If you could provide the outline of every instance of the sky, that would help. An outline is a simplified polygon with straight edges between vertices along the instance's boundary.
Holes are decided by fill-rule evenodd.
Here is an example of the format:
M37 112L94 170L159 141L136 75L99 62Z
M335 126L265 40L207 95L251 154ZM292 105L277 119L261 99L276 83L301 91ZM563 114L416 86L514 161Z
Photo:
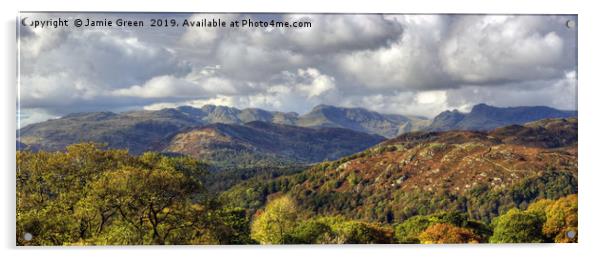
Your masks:
M107 14L48 13L36 14L20 14L29 21L65 18L75 18L147 20L154 18L183 20L220 19L227 21L246 19L269 21L311 21L311 28L122 28L77 28L73 27L45 28L19 27L19 94L18 98L20 126L62 116L70 113L100 111L154 110L185 105L199 107L209 104L246 108L250 107L304 114L319 104L364 108L384 113L433 117L442 111L456 109L466 112L475 104L482 103L497 106L528 106L541 105L570 110L577 110L577 27L566 26L568 20L576 21L576 16L534 15L423 15L335 14L139 14L117 13Z

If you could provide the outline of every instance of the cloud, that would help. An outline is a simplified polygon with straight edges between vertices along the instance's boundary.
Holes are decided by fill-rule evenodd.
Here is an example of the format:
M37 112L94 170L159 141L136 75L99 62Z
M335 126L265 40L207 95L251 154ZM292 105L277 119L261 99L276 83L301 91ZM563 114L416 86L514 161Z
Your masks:
M566 20L577 18L573 16L536 15L401 15L241 14L110 14L114 17L131 16L144 18L219 19L226 21L249 19L269 21L311 21L313 26L304 28L175 28L158 33L152 29L37 29L23 28L20 37L21 94L20 103L23 109L55 116L81 111L108 110L115 111L144 108L151 109L181 105L221 104L239 107L256 107L274 110L304 112L319 104L366 107L380 112L414 114L432 116L446 109L455 108L465 109L480 102L496 105L547 105L560 108L576 107L576 30L565 27ZM84 14L44 14L41 18L88 15Z
M551 21L547 17L527 16L490 16L486 17L472 16L455 22L451 30L451 35L442 44L440 53L443 66L446 72L453 78L463 83L495 84L499 82L533 80L555 78L559 77L566 69L574 66L574 60L566 59L574 49L566 49L564 39L560 37L554 29L544 29L548 27L561 27L557 21Z
M122 96L146 98L161 98L167 96L174 98L179 98L192 96L203 97L203 93L202 88L198 86L198 85L182 79L176 78L170 75L164 75L162 76L154 77L141 86L137 85L124 89L119 89L114 91L114 96Z
M311 98L318 97L329 91L333 91L336 87L335 83L335 79L331 76L321 74L320 71L314 68L309 68L305 69L299 69L296 74L286 73L289 80L288 85L283 86L286 88L292 88L304 93L307 98Z
M312 27L293 30L280 30L283 43L289 44L279 46L287 48L291 45L293 49L306 54L331 54L339 52L344 52L377 48L388 45L398 37L404 31L400 24L381 15L343 15L287 15L283 18L295 21L312 21Z
M441 69L437 49L440 45L442 28L446 26L446 17L442 16L427 15L425 16L389 16L388 18L397 22L404 28L404 33L393 43L387 46L376 49L371 49L355 51L346 55L339 55L337 59L337 67L352 79L361 82L360 86L368 89L384 90L405 90L442 88L451 86Z
M234 94L240 91L243 86L235 86L233 81L227 78L222 77L215 75L220 66L215 67L206 67L198 70L194 70L182 77L178 77L171 75L161 75L150 79L142 85L134 85L128 88L118 89L112 91L112 95L117 96L158 99L166 98L179 99L184 99L210 97L216 94Z
M106 102L111 91L128 87L139 84L156 76L164 74L181 74L190 69L184 60L179 59L165 46L157 46L141 40L135 31L129 32L117 30L105 30L97 29L79 30L64 28L56 29L36 29L19 38L20 48L20 81L21 89L19 99L21 107L27 109L44 108L48 113L62 114L80 111L88 106L109 106ZM109 100L113 102L129 102L125 100Z
M540 105L545 106L550 106L566 110L577 110L577 80L575 76L575 71L571 71L564 74L562 78L549 80L528 81L503 85L493 88L486 88L478 86L469 86L449 91L449 102L450 106L458 106L467 105L475 103L487 103L492 105L505 107L508 106Z
M273 110L293 110L306 109L326 101L332 101L337 95L337 90L335 78L321 73L318 69L310 67L305 69L299 69L295 72L285 71L262 83L253 85L253 93L246 94L218 93L199 99L193 95L204 91L202 86L183 79L171 78L155 78L143 86L136 86L123 90L119 90L114 94L118 95L123 94L127 96L138 96L151 93L151 95L143 95L151 98L156 98L167 95L174 96L191 97L195 100L181 101L176 104L163 102L147 105L143 108L152 110L183 105L201 107L206 104L235 106L243 108L250 107L255 107ZM206 84L214 87L221 84L213 82ZM215 87L220 89L231 88L229 83L226 87ZM218 80L215 78L209 78L208 81ZM168 91L176 91L181 93L177 94ZM184 77L190 79L191 75Z

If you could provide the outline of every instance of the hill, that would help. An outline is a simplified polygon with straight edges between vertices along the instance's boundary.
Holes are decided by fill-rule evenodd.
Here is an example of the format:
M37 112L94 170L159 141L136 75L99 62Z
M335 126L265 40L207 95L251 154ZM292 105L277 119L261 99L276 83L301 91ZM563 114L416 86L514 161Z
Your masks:
M373 135L340 128L308 128L255 121L242 125L217 123L192 129L176 134L162 151L188 155L222 167L236 165L244 167L249 166L281 164L305 164L337 159L364 150L386 139L381 136Z
M266 181L249 181L242 183L223 193L223 198L239 205L254 209L259 208L270 196L285 194L292 196L304 208L321 215L341 215L352 218L391 223L400 221L416 215L427 215L441 210L467 212L471 218L486 221L514 207L526 208L529 203L542 198L554 199L577 192L577 118L563 119L549 119L526 124L499 128L490 132L461 131L408 133L382 143L363 152L334 161L321 163L301 173Z
M110 112L77 113L68 115L58 119L52 119L45 122L28 125L17 132L18 141L32 149L49 151L62 150L68 145L85 141L89 141L107 144L109 148L118 149L127 149L134 154L139 154L146 151L154 151L159 150L165 140L180 130L203 123L177 110L169 109L156 111L137 111L118 114Z

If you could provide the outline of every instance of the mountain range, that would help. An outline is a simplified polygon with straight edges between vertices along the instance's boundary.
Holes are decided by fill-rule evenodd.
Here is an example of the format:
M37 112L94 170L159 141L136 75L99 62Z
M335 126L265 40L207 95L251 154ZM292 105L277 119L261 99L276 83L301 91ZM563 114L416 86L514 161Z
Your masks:
M479 104L474 106L469 113L463 113L456 110L443 112L436 116L431 123L425 130L430 131L468 130L484 131L508 125L516 124L518 125L537 120L549 118L565 118L577 116L577 111L565 111L543 106L535 106L509 107L503 108L490 106L485 104Z
M382 114L362 108L347 108L324 105L318 105L304 115L251 108L243 109L222 106L206 105L200 108L185 106L154 111L133 111L120 113L106 112L76 113L39 123L28 125L17 131L17 149L62 150L68 145L84 141L106 143L109 148L128 149L132 154L154 151L187 154L226 165L227 160L234 161L233 155L240 155L236 162L248 163L269 161L278 163L282 161L308 163L335 159L367 148L386 138L392 138L405 133L420 131L487 130L511 124L521 124L545 118L563 118L577 116L577 111L563 111L545 107L521 107L501 108L478 104L468 113L462 113L456 110L442 112L431 121L426 117Z

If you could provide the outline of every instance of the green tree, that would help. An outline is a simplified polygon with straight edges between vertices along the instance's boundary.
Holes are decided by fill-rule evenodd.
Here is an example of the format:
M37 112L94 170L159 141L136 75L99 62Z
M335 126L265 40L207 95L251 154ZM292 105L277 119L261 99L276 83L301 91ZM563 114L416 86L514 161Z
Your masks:
M554 200L545 199L541 199L537 201L530 204L527 209L528 212L535 214L543 221L547 220L546 219L546 211L550 205L554 204Z
M298 213L299 211L295 202L289 196L282 196L268 203L264 211L259 211L251 225L251 237L262 244L280 244L284 243L288 235L293 232L297 222Z
M170 235L177 229L191 226L186 217L191 202L188 198L193 194L199 192L199 185L192 179L172 169L165 168L152 170L130 167L126 167L104 173L99 179L92 184L92 193L97 196L90 198L94 203L96 198L100 205L97 209L101 212L108 208L106 204L110 205L115 213L119 214L121 219L137 232L137 238L138 244L163 244L168 243Z
M419 234L423 231L432 223L432 219L427 216L422 216L418 215L420 216L415 216L410 218L399 224L395 228L395 236L398 242L403 244L420 243Z
M389 228L381 226L377 224L360 221L346 221L344 222L335 224L332 227L335 234L335 243L342 244L388 244L393 242L393 230Z
M220 203L207 193L199 180L204 177L206 169L203 164L193 159L184 157L169 157L156 153L146 153L140 156L130 156L125 150L102 150L100 145L88 143L67 146L66 152L24 151L17 152L17 244L22 245L122 244L193 244L249 242L248 223L245 212L222 210ZM34 237L30 240L25 238L26 232Z
M309 220L299 221L294 229L287 237L284 243L293 244L313 244L328 243L334 238L334 234L330 226L322 222L315 219L311 219Z
M494 229L492 237L490 238L490 242L495 243L539 243L544 242L544 237L542 233L543 222L537 214L531 212L523 211L513 208L506 213L494 219L492 224Z
M420 243L421 241L419 237L422 232L426 230L430 226L439 223L443 223L459 227L467 228L479 233L482 234L481 238L486 238L488 235L486 226L481 223L469 220L466 213L459 212L453 211L455 212L441 212L425 216L421 215L412 217L398 224L395 228L395 237L399 243Z
M128 159L127 151L117 150L106 151L99 149L103 146L93 143L82 143L68 146L65 152L43 152L17 151L17 243L21 245L61 245L75 242L90 235L88 222L79 220L73 213L77 204L86 193L88 189L88 183L108 169L112 169L123 163L130 163L134 159ZM22 236L27 233L34 235L32 240L26 241Z
M214 229L211 231L215 233L214 238L218 240L219 244L255 244L256 242L250 237L250 222L244 209L240 208L227 208L212 213L212 215L208 219Z

